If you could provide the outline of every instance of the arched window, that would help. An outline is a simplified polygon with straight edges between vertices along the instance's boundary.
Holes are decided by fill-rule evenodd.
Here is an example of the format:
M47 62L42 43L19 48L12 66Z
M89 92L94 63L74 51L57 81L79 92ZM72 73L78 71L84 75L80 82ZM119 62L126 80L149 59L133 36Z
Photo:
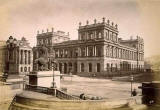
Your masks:
M92 72L92 65L93 64L89 63L89 72Z
M27 72L27 67L25 67L24 70L24 72Z
M100 64L100 63L97 63L97 72L100 72L100 67L101 69Z
M81 63L81 72L84 72L84 65L85 64Z

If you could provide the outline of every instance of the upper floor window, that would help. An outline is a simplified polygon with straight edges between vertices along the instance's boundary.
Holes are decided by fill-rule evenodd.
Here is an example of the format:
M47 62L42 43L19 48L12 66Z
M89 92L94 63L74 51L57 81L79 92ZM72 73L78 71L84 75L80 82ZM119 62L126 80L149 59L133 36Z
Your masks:
M68 50L65 50L65 57L69 56L68 55Z
M112 42L113 40L112 31L111 33L110 31L109 37Z
M98 34L98 38L102 38L102 33L100 31Z
M93 47L91 46L87 48L89 49L88 50L89 56L93 56Z
M102 56L102 46L97 46L96 52L97 50L96 54L97 52L97 56L100 56L98 57Z
M60 53L60 57L63 57L63 50L61 50Z
M85 47L81 48L81 53L82 57L85 56L85 48L83 48Z
M77 57L78 57L78 51L77 47L74 51L74 56Z
M107 31L106 34L106 39L109 40L108 33Z
M58 50L55 50L55 56L57 59L58 55Z

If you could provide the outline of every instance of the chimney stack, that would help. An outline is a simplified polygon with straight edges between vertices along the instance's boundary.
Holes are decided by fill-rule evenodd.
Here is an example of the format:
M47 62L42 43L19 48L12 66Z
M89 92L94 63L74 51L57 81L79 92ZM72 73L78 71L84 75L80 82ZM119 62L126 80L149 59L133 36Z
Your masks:
M89 23L88 19L86 22L87 26Z
M97 20L95 19L94 19L94 23L95 25Z
M39 30L38 29L37 34L39 34Z
M114 25L113 21L112 23L112 27Z
M110 20L107 20L107 24L110 24Z
M54 32L54 28L52 26L51 30L52 28L52 32Z
M116 30L118 27L117 23L115 26Z
M103 22L104 24L105 22L105 17L102 18Z

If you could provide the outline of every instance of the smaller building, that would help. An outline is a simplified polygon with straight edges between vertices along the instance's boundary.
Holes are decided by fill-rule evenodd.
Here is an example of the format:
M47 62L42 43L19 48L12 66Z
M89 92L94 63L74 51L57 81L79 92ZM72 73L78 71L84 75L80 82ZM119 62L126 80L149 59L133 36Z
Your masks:
M6 65L5 61L6 53L6 42L4 41L0 41L0 75L5 72Z
M6 57L6 61L7 69L6 69L8 74L25 74L31 71L32 71L33 63L33 58L32 49L29 44L27 40L26 40L23 36L21 40L16 40L18 39L11 37L13 36L10 36L6 43L7 47L6 45L7 54Z

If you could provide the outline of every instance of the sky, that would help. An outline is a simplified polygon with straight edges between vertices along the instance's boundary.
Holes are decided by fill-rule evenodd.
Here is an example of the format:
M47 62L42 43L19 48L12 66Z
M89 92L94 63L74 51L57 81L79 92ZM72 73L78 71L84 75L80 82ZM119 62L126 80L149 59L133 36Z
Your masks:
M36 46L36 36L38 29L41 33L43 29L45 33L48 27L49 31L51 31L52 26L55 31L60 30L65 32L69 32L71 39L78 39L78 34L77 30L80 22L82 22L82 25L85 25L87 20L88 20L91 25L94 21L94 19L97 19L97 22L102 22L102 18L104 17L108 19L118 25L119 34L118 36L124 39L129 39L132 35L135 39L137 35L143 38L144 40L145 57L148 57L154 55L160 54L160 45L159 47L160 39L160 30L159 32L160 26L160 0L0 0L0 40L7 40L10 35L18 39L25 37L29 42L31 46Z

